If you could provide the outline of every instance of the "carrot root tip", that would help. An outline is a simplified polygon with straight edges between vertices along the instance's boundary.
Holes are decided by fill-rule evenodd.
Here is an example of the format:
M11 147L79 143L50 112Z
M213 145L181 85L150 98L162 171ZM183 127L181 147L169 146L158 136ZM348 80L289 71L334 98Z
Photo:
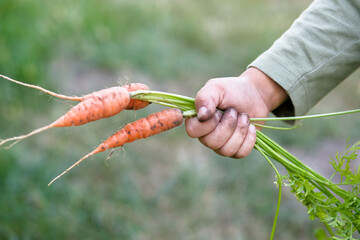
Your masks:
M95 154L98 152L96 148L94 151L86 155L82 158L76 162L60 174L57 176L52 180L51 180L47 186L49 186L58 179L69 171L76 166L78 166L82 161Z
M19 136L6 139L0 141L0 146L6 143L12 141L16 141L11 144L4 149L8 149L12 147L19 142L24 139L36 134L53 127L52 125L50 125L34 130L31 132L27 134Z
M22 140L23 139L18 139L20 140L17 140L8 146L4 147L4 149L10 149L11 148L16 144Z
M0 74L0 77L7 80L23 86L39 90L44 93L46 93L52 96L57 97L63 99L77 101L81 101L84 99L81 97L74 96L74 97L56 93L46 89L39 86L25 83L21 82L11 78L4 75Z
M9 149L17 143L23 139L18 137L14 137L12 138L11 138L3 140L1 138L0 142L0 146L5 144L6 143L12 141L16 141L8 146L4 147L4 149Z

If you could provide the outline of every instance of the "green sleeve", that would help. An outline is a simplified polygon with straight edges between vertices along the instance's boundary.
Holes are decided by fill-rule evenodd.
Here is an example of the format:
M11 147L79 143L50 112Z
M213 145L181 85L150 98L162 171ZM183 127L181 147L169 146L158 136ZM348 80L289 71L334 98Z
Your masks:
M286 90L291 99L273 112L278 116L293 115L303 115L332 89L359 67L360 63L360 0L315 0L299 17L285 33L265 52L249 65L249 67L255 67L259 69L270 77Z

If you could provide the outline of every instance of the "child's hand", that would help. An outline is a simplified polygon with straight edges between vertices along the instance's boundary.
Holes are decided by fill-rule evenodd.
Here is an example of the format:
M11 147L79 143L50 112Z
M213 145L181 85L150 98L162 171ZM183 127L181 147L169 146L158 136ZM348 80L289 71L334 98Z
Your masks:
M210 79L201 90L197 93L195 101L197 112L197 118L186 119L186 129L189 136L198 138L206 146L212 149L217 153L224 156L238 158L242 158L248 155L253 148L256 140L256 128L249 121L249 117L267 117L269 113L287 99L287 95L283 89L270 78L260 71L254 68L250 68L239 77L223 78ZM223 113L217 109L223 110Z

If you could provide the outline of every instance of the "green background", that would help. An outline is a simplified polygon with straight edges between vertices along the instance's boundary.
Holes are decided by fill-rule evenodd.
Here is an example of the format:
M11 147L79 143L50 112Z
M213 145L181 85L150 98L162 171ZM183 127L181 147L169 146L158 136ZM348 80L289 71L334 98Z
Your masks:
M75 128L53 129L23 141L10 149L0 149L0 239L214 239L267 239L270 234L277 201L277 189L274 183L275 175L268 163L255 151L247 158L238 160L220 157L186 135L184 126L154 137L129 144L112 152L99 154L85 161L48 188L46 183L128 122L158 110L159 106L152 105L138 112L128 111L113 117ZM0 73L24 82L38 85L66 95L79 95L128 82L144 82L153 89L193 96L209 78L236 76L246 69L247 65L270 46L291 24L294 19L310 4L311 0L245 0L239 1L191 0L136 0L94 0L62 1L0 0ZM351 143L359 138L358 115L303 121L303 127L289 132L266 130L267 134L324 175L328 175L330 156L344 149L348 137ZM26 133L51 122L68 110L74 103L53 98L0 78L0 139ZM315 239L315 232L323 225L308 219L306 211L285 186L275 239ZM320 113L358 108L360 88L360 74L358 70L316 106L311 112Z

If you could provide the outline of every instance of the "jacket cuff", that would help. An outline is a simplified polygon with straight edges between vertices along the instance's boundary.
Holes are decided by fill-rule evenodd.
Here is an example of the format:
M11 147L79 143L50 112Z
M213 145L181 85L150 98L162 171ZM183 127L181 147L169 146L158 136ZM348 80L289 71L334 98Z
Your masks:
M282 63L278 62L276 57L271 56L267 51L252 62L248 67L254 67L260 70L272 79L284 89L289 96L289 100L285 102L278 107L273 112L276 116L281 117L294 116L305 115L310 109L307 99L307 94L306 87L302 85L295 73L289 69L285 67Z

